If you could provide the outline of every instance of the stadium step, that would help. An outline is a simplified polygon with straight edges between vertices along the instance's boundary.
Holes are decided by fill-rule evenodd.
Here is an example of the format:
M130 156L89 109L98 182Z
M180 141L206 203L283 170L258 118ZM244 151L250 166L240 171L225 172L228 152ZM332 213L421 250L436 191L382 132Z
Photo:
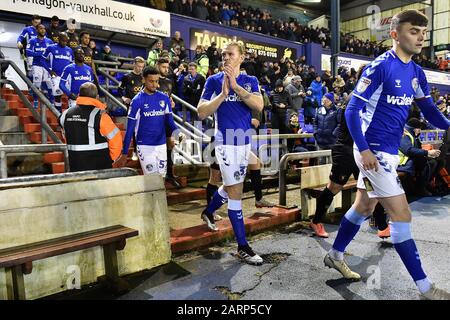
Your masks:
M51 163L51 170L53 174L64 173L65 171L65 167L64 162L54 162L56 163Z
M0 133L0 140L3 144L8 145L13 145L30 144L30 141L27 134L22 132L16 132L12 133Z
M34 143L38 144L42 143L42 135L40 131L38 132L33 132L27 133L31 142ZM63 137L61 132L55 132L56 135L63 141L64 141ZM50 143L54 143L51 138L47 135L47 142Z
M23 131L21 126L20 124L19 117L15 116L0 116L0 132L19 132Z
M27 133L37 132L41 132L41 125L38 123L28 123L23 125L23 131ZM58 123L48 123L53 130L53 131L57 132L61 130L60 129L58 125Z
M44 154L43 161L44 163L49 164L61 162L64 162L64 156L62 152L52 152Z
M168 205L172 205L189 201L205 199L206 195L206 189L202 188L196 188L184 187L186 188L178 189L171 189L167 190L167 199Z
M216 232L209 231L204 224L184 229L172 230L170 233L170 241L172 253L181 253L205 247L224 240L234 238L234 233L230 222L227 218L216 222L216 226L220 229ZM269 229L278 226L294 222L300 218L300 211L298 208L290 209L275 207L267 210L268 212L262 214L258 212L251 216L245 218L245 224L246 234L250 234Z
M7 159L7 163L8 177L23 176L27 175L46 174L51 174L51 167L43 162L44 155L39 153L16 153L14 154L8 154Z

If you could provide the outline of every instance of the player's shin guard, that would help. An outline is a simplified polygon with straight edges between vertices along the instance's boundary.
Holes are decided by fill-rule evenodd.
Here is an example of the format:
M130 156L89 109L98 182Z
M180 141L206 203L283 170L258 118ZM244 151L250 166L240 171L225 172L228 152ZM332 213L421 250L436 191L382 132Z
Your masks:
M397 252L411 276L416 283L421 293L427 292L431 288L431 284L422 268L420 258L414 241L411 236L410 223L408 222L391 222L391 233L392 241Z
M206 214L211 215L222 206L222 205L228 201L228 195L223 186L221 186L214 194L211 201L208 205L206 209Z
M231 200L231 198L228 202L228 215L233 228L236 239L239 246L244 246L248 245L245 234L245 228L241 203L243 202L240 200Z
M262 185L261 170L259 169L257 170L250 170L250 175L251 181L255 196L255 200L259 202L262 198Z
M206 195L207 205L209 205L215 193L218 189L218 186L208 183L206 190Z
M348 245L353 239L359 230L361 225L366 218L355 210L354 207L351 207L342 219L338 233L338 234L333 245L333 249L329 252L335 260L343 260L343 254L345 250Z
M333 201L334 195L326 186L325 188L320 195L316 202L316 210L315 215L313 219L313 223L316 224L321 223L326 212L329 207Z

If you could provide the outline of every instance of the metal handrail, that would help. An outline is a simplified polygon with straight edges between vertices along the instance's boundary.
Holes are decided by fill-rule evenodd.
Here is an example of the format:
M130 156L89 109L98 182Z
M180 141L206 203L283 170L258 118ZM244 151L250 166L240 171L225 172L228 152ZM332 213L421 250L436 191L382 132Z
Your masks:
M99 73L101 74L118 85L120 85L120 81L118 80L114 77L104 70L105 69L101 67L99 68L98 69Z
M204 135L203 131L197 128L191 124L183 121L183 119L178 116L179 115L173 114L174 120L180 124L184 124L185 125L190 129L194 131L195 132L191 134L196 137L197 137L198 141L199 139L201 143L206 142L204 143L209 143L211 140L211 138L205 134Z
M321 151L316 151L296 153L290 153L283 155L280 161L279 168L279 205L286 206L286 188L287 190L286 181L286 170L288 161L296 160L311 159L323 157L327 157L327 160L331 160L331 150L319 150Z
M64 158L65 170L68 171L69 169L68 155L67 144L30 144L28 145L0 145L0 178L7 178L7 154L12 153L22 153L31 152L44 153L58 151L63 152Z
M112 101L118 106L125 110L126 111L128 110L126 106L119 100L115 97L107 90L101 86L99 86L100 91L108 98Z
M253 134L252 139L258 140L277 139L291 139L308 138L312 138L315 136L311 133L301 133L299 134L274 134L258 135L254 135Z
M74 182L93 180L98 180L122 177L135 176L139 174L135 169L129 168L117 168L115 169L93 170L87 171L73 172L45 175L40 175L21 177L16 177L4 179L0 179L0 190L12 188L27 187Z
M120 66L121 64L121 63L116 61L116 62L111 61L99 60L94 60L92 61L96 64L94 65L111 65Z
M63 143L54 132L51 127L47 124L46 113L47 107L57 118L60 116L60 112L54 107L41 91L36 88L28 78L18 67L13 61L0 59L0 63L5 63L11 66L16 72L19 76L28 86L36 95L41 101L41 115L37 112L28 100L23 93L13 81L6 79L0 79L0 83L9 84L19 96L24 105L30 110L35 120L41 124L41 143L47 143L47 132L54 143Z
M195 112L198 116L198 109L192 105L185 101L180 98L174 94L172 92L172 95L171 95L175 101L181 104L193 112ZM210 116L209 115L206 119L213 121L213 118Z

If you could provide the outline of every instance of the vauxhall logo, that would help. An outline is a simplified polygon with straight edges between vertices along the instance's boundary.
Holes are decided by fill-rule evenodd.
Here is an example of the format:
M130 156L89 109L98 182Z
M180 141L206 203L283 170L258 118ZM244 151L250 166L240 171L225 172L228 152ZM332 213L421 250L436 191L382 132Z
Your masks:
M405 96L407 95L405 94L402 96L395 96L387 95L387 103L394 105L401 106L407 106L411 105L414 100L414 96L412 95L409 97Z

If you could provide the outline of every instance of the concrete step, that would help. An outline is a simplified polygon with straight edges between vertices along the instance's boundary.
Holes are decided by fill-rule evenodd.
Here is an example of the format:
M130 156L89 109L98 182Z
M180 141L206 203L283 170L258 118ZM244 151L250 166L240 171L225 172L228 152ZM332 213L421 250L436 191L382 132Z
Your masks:
M0 140L3 144L8 145L14 145L29 144L31 143L26 133L0 133Z
M190 201L205 199L206 197L206 189L202 188L195 188L185 187L187 188L175 189L169 189L166 193L168 205L172 205L185 202Z
M9 109L5 100L0 99L0 116L8 115L12 115L12 113L10 109Z
M228 219L224 219L215 223L220 230L216 232L209 231L204 224L184 229L172 230L170 233L170 240L172 253L180 253L199 249L224 240L233 238L234 234L231 223ZM246 234L253 234L296 221L300 218L300 210L297 208L291 209L275 207L269 209L264 213L257 212L251 216L245 218L245 224Z
M0 116L0 132L22 132L23 130L21 124L20 126L19 118L16 116Z
M8 177L21 176L40 174L51 174L51 168L49 165L45 165L43 162L44 155L39 153L19 153L15 154L8 154L7 161Z

